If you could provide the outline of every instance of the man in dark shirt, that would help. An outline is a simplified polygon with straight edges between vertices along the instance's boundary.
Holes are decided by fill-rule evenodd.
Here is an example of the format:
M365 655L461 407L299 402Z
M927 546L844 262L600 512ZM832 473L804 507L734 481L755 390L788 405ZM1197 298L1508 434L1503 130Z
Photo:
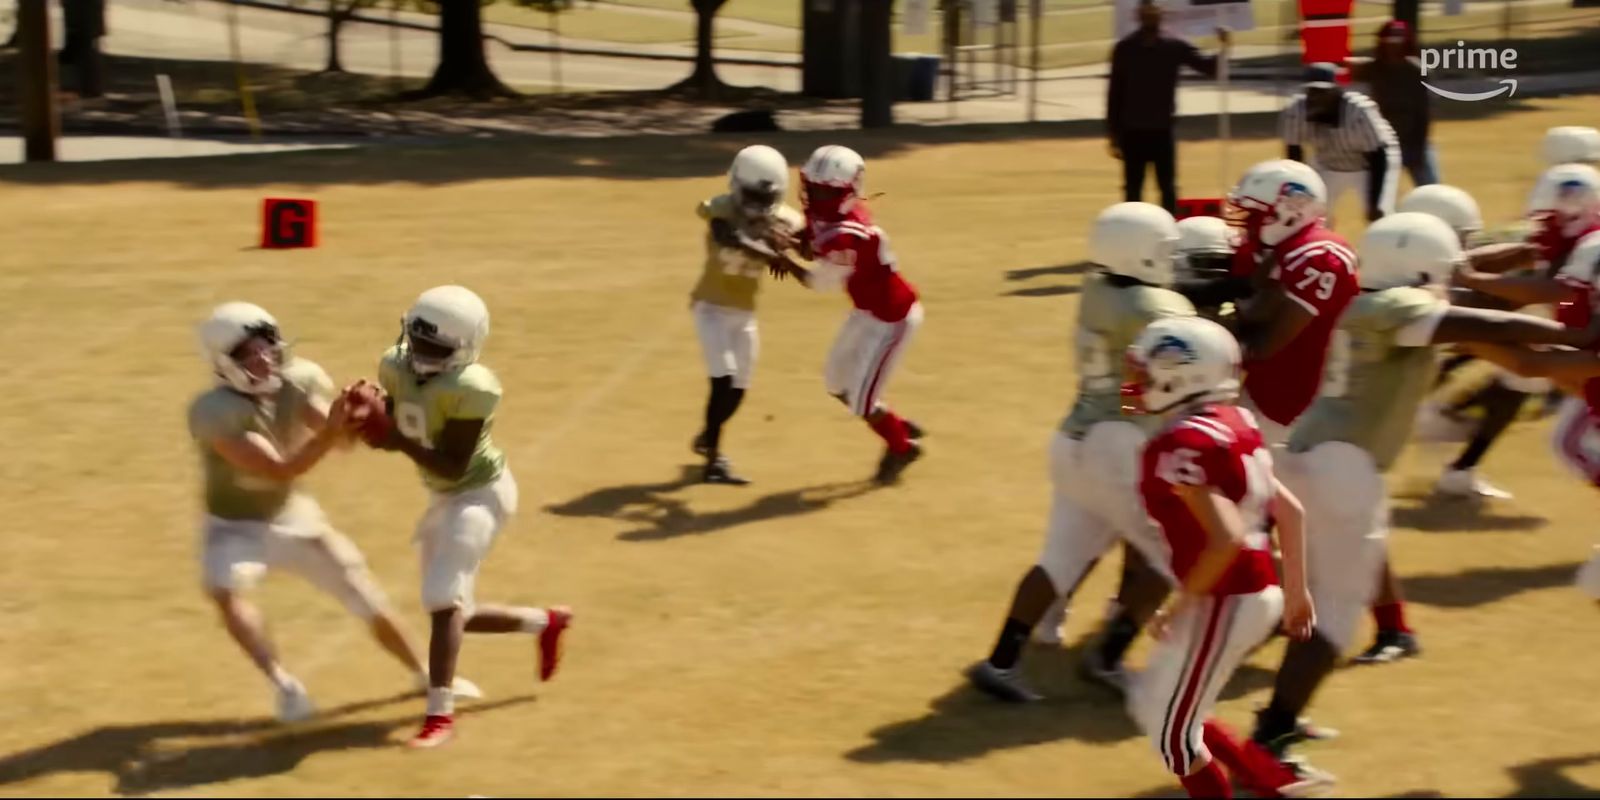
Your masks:
M1143 0L1137 9L1139 29L1120 40L1113 48L1107 102L1106 122L1112 155L1124 161L1124 196L1126 201L1140 201L1147 165L1154 165L1163 207L1172 213L1176 211L1175 154L1174 122L1178 71L1183 64L1208 77L1216 75L1218 57L1202 55L1192 44L1161 29L1163 9L1149 0ZM1231 36L1224 28L1216 30L1225 55Z
M1367 82L1370 96L1376 103L1380 112L1395 131L1400 148L1402 164L1417 187L1439 182L1437 159L1429 138L1431 121L1430 94L1423 85L1414 30L1402 20L1392 20L1380 27L1375 59L1351 58L1349 64L1353 78Z

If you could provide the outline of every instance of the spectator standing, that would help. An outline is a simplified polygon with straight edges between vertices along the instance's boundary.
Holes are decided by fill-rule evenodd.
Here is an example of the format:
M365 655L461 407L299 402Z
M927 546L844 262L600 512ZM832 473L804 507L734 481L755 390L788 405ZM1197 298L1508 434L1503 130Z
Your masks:
M1112 155L1124 161L1124 201L1140 201L1148 167L1154 166L1162 206L1175 214L1177 199L1175 168L1176 153L1174 127L1178 71L1184 65L1210 78L1217 73L1218 56L1203 56L1193 44L1162 29L1163 8L1150 0L1142 0L1137 9L1138 29L1120 40L1113 49L1107 100L1106 123ZM1216 32L1222 46L1222 58L1226 58L1231 35L1220 27Z
M1337 83L1338 69L1334 64L1322 62L1308 66L1304 91L1294 96L1280 115L1280 130L1290 159L1312 165L1326 184L1330 225L1337 202L1347 190L1362 192L1367 221L1374 221L1393 211L1401 153L1393 128L1385 121L1372 99L1359 92L1345 90ZM1314 146L1314 159L1306 161L1305 144Z
M1440 182L1436 153L1430 141L1431 115L1430 94L1423 85L1415 33L1410 25L1399 19L1386 22L1378 31L1376 55L1371 59L1350 59L1352 78L1366 82L1371 97L1384 118L1394 130L1399 144L1402 164L1416 187Z

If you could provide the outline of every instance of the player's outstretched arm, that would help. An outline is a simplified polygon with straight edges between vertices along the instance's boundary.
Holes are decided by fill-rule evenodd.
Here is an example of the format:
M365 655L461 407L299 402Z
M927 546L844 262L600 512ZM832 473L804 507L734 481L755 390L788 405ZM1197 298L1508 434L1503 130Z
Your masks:
M466 474L485 424L486 419L452 419L445 422L436 445L431 448L403 435L397 427L391 427L387 438L379 449L389 449L401 451L420 467L446 480L458 480Z
M1573 291L1554 279L1542 277L1500 275L1482 271L1475 268L1467 268L1458 271L1453 278L1454 285L1502 299L1519 307L1547 303L1555 303L1569 298Z
M1243 343L1250 358L1257 359L1269 358L1295 340L1314 318L1315 314L1282 289L1281 285L1275 285L1258 294L1249 304L1242 320L1241 334L1245 337Z
M292 453L282 455L266 437L258 433L248 432L242 435L220 436L210 440L209 445L232 466L246 473L280 482L293 480L311 469L346 435L347 407L342 396L332 402L323 425L315 429L313 436Z
M1471 342L1497 344L1558 345L1583 348L1600 339L1600 316L1589 328L1569 328L1557 322L1523 314L1486 309L1452 307L1445 311L1433 330L1429 341L1410 344L1402 339L1401 346L1414 346Z
M1303 507L1297 497L1274 477L1275 491L1272 507L1280 542L1284 580L1285 605L1283 615L1283 628L1288 635L1297 640L1309 639L1315 622L1315 615L1307 580L1305 532Z
M1465 254L1468 266L1473 270L1482 273L1499 274L1515 270L1536 267L1539 259L1539 251L1537 247L1525 242L1501 242L1481 246L1471 249Z
M1550 379L1569 394L1582 395L1585 382L1600 376L1600 356L1588 350L1536 350L1516 345L1469 343L1462 346L1463 351L1523 376Z

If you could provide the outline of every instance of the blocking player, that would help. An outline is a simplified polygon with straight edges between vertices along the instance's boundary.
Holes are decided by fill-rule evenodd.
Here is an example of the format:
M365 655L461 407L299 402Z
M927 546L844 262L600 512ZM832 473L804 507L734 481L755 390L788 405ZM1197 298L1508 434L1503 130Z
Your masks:
M894 483L908 466L923 455L922 430L890 409L881 398L911 339L922 325L923 311L916 290L900 273L886 233L874 223L863 194L864 160L855 150L830 144L815 150L801 169L803 200L807 228L792 241L779 241L780 247L794 246L804 258L816 260L809 269L785 255L774 260L772 269L777 276L793 275L805 285L816 290L832 290L842 284L855 306L837 335L828 356L824 374L827 391L866 422L887 445L874 477L880 484Z
M1341 318L1318 399L1295 428L1276 474L1303 502L1307 526L1309 585L1319 615L1312 638L1289 644L1268 706L1259 713L1254 739L1279 755L1299 739L1297 721L1317 689L1352 642L1357 623L1373 599L1386 558L1388 511L1383 475L1405 446L1419 401L1429 388L1436 368L1434 347L1448 343L1483 342L1583 346L1595 338L1590 330L1568 328L1553 321L1506 312L1453 306L1443 298L1443 283L1463 260L1457 233L1434 216L1412 212L1389 215L1367 229L1362 242L1361 293Z
M1551 443L1558 460L1591 485L1600 487L1600 357L1592 350L1542 350L1502 345L1479 344L1468 347L1473 353L1524 376L1549 379L1568 395L1554 428ZM1592 233L1583 239L1570 256L1564 272L1585 277L1590 287L1580 301L1586 307L1591 306L1594 298L1593 282L1600 271L1600 233ZM1596 601L1600 601L1600 546L1594 556L1579 571L1576 584Z
M348 408L321 367L306 359L289 357L277 321L262 308L241 301L219 305L198 328L200 343L218 384L192 401L187 422L201 455L206 513L202 551L203 581L230 635L274 685L278 718L286 723L306 719L315 711L304 685L283 667L269 638L260 611L241 594L269 568L297 574L336 599L367 624L378 643L427 687L427 671L353 542L333 528L314 499L297 489L296 480L316 465L334 447L349 440ZM477 696L477 689L463 679L456 683L463 696Z
M1419 431L1440 432L1452 427L1452 417L1474 404L1482 408L1483 418L1461 454L1445 468L1434 488L1441 494L1461 497L1510 498L1511 494L1480 477L1476 468L1492 445L1512 425L1529 395L1548 391L1548 386L1502 370L1486 386L1450 409L1426 402L1419 413ZM1526 243L1475 244L1484 227L1477 202L1466 191L1440 183L1416 188L1402 200L1398 210L1430 214L1447 223L1456 232L1465 251L1469 274L1483 270L1497 275L1534 266L1538 251ZM1488 294L1468 291L1452 293L1452 303L1482 307L1507 307ZM1454 358L1446 360L1441 367L1456 368L1464 362Z
M1233 404L1239 393L1240 351L1232 335L1218 324L1198 317L1171 317L1152 322L1128 350L1134 404L1164 423L1142 452L1140 487L1143 508L1160 527L1180 590L1151 624L1158 641L1145 669L1132 680L1127 707L1191 797L1232 797L1232 786L1222 767L1259 797L1300 796L1331 783L1331 777L1307 769L1297 774L1254 741L1241 741L1211 715L1219 694L1243 659L1281 626L1296 641L1309 637L1316 617L1307 584L1303 517L1299 501L1273 476L1271 456L1251 413ZM1271 504L1283 552L1284 587L1280 588L1270 549L1267 513Z
M1198 314L1215 321L1231 320L1233 315L1229 306L1247 298L1254 291L1249 278L1238 274L1236 260L1240 233L1220 217L1194 216L1177 221L1179 240L1177 246L1178 261L1173 289L1188 298L1195 306Z
M1299 161L1278 160L1259 163L1247 171L1229 197L1229 212L1243 234L1242 249L1262 259L1266 274L1263 286L1240 311L1238 326L1244 349L1244 395L1241 404L1252 410L1270 446L1283 444L1291 426L1310 405L1315 396L1333 331L1345 308L1357 294L1357 256L1344 239L1325 226L1327 191L1316 171Z
M1122 387L1127 378L1122 356L1141 330L1157 318L1194 315L1192 303L1170 289L1174 276L1174 251L1180 235L1173 217L1161 207L1145 203L1118 203L1101 212L1090 234L1090 257L1098 269L1085 278L1076 335L1078 396L1051 443L1052 504L1044 545L1035 565L1021 578L991 656L966 672L973 686L1003 701L1028 702L1040 698L1023 680L1019 664L1023 648L1035 627L1045 627L1047 637L1059 629L1066 605L1092 567L1118 539L1126 543L1126 560L1149 565L1157 577L1139 592L1124 591L1118 614L1101 645L1090 653L1089 675L1119 688L1123 680L1121 657L1169 590L1170 576L1164 574L1166 557L1159 535L1143 512L1138 499L1138 455L1157 419L1123 414Z
M567 607L534 608L475 603L475 581L482 562L508 518L517 511L518 491L503 454L489 435L502 392L497 376L477 361L489 332L489 311L478 295L461 286L441 286L423 292L404 316L401 341L382 355L378 375L385 398L384 414L375 414L363 434L374 447L401 452L415 463L431 498L415 532L421 555L422 604L431 617L430 682L425 721L409 746L425 749L445 743L454 735L454 697L451 686L464 633L487 634L526 633L537 637L540 680L550 680L559 665L561 637L574 616Z
M707 222L706 255L700 278L691 294L691 308L710 380L710 392L705 409L703 428L693 441L693 450L707 459L701 477L707 483L743 485L750 481L736 473L721 450L722 430L741 404L750 382L760 346L754 309L762 275L776 254L766 242L775 227L780 236L791 237L803 228L804 220L800 213L782 202L788 187L788 163L773 147L757 145L744 148L735 157L729 171L729 191L701 202L696 211Z
M1577 126L1559 126L1548 129L1542 143L1542 151L1548 167L1569 163L1581 163L1600 167L1600 130L1591 127Z

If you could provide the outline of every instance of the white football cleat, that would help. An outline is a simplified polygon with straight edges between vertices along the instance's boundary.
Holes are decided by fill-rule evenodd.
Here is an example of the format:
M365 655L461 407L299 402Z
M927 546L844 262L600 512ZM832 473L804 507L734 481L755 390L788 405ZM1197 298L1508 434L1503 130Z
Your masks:
M1472 433L1473 427L1470 423L1452 418L1444 414L1440 405L1431 401L1419 407L1414 424L1414 435L1419 441L1436 442L1457 442L1466 441Z
M465 678L458 676L453 679L451 689L453 694L456 698L472 700L483 699L484 693L476 684ZM430 687L430 679L426 673L416 675L414 684L417 691L426 692Z
M1441 476L1435 486L1436 492L1449 496L1494 499L1512 499L1512 494L1489 483L1476 474L1473 470L1447 470Z
M315 715L315 708L304 686L297 682L278 690L276 701L276 716L279 722L286 723L293 723L303 721Z

